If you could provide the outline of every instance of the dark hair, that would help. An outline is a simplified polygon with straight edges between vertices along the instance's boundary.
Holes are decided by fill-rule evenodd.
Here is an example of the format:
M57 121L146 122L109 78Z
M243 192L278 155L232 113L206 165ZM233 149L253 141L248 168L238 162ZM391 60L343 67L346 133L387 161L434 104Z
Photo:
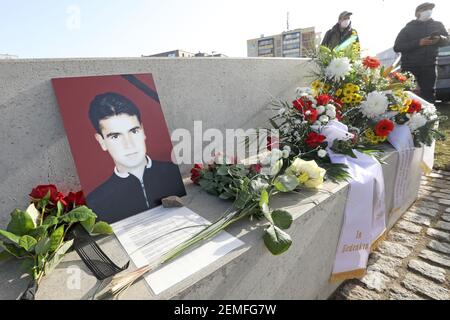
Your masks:
M110 92L102 94L96 96L90 105L89 113L89 117L94 128L96 129L97 133L102 134L100 127L100 121L108 118L122 114L126 114L132 116L136 116L141 123L141 115L139 110L135 104L127 98L117 93Z

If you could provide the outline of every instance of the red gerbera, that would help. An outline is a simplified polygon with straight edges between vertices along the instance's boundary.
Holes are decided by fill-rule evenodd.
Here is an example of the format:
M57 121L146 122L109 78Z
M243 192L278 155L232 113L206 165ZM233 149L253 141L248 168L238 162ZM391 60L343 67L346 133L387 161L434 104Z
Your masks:
M318 147L325 141L326 137L322 135L318 134L314 132L310 132L312 133L309 133L305 141L308 147L312 148L316 148Z
M371 57L367 56L363 61L363 65L367 68L374 69L378 68L381 64L379 59L375 57Z
M330 96L326 94L323 94L316 97L317 103L317 105L324 106L325 106L330 102L331 98Z
M422 105L419 101L414 99L410 105L408 111L408 113L412 113L419 112L422 110Z
M403 83L404 82L408 79L407 78L406 76L402 74L397 72L393 72L392 74L394 78Z
M375 132L377 136L386 137L393 131L394 127L394 123L391 121L387 119L383 119L378 122L375 127Z
M305 100L301 98L298 99L293 102L293 104L294 108L298 110L298 111L303 113L305 109L313 107L312 106L312 102L308 100Z

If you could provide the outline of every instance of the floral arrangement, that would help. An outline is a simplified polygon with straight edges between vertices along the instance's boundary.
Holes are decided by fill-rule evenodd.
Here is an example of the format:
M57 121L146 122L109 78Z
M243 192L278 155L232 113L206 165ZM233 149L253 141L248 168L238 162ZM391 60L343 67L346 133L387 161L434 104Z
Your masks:
M191 171L191 180L209 193L225 200L233 200L232 206L222 216L189 239L165 253L158 259L152 263L127 274L115 276L112 281L105 295L117 296L122 293L145 274L170 261L177 257L189 248L213 237L232 224L245 218L252 219L266 219L268 223L264 232L263 240L268 250L275 255L279 255L287 251L292 246L292 239L286 231L290 228L294 217L287 211L270 208L271 197L279 193L295 192L303 188L316 189L322 186L326 172L314 160L306 161L298 157L290 158L291 152L288 146L282 150L274 148L257 156L256 163L237 163L222 155L216 156L214 160L205 166L196 164Z
M345 124L360 137L362 143L366 145L376 145L386 141L389 134L394 128L395 124L408 125L413 136L415 144L419 147L423 144L430 145L434 139L443 139L442 134L435 130L435 123L445 118L439 115L432 104L424 104L417 100L412 99L408 93L415 86L414 77L409 73L402 73L395 71L394 67L384 68L378 59L373 57L366 57L362 59L351 50L344 48L340 50L331 50L325 47L321 47L316 58L319 71L315 74L316 80L311 84L314 94L328 94L341 104L341 121Z
M222 199L234 201L229 210L216 221L185 242L163 255L158 261L126 275L115 277L108 291L114 295L124 291L144 274L171 260L188 248L212 237L232 224L244 218L266 219L268 223L263 238L265 245L272 254L278 255L287 251L293 242L287 232L294 219L288 211L270 209L270 198L278 193L295 192L303 188L319 189L325 180L342 181L350 178L345 165L331 162L330 152L355 157L354 150L375 156L381 151L374 146L386 141L396 124L409 126L417 146L424 144L430 145L432 140L444 138L435 128L436 122L445 118L439 116L434 106L412 99L408 93L415 85L412 74L397 72L393 67L383 68L377 58L368 57L361 59L355 36L344 44L333 50L321 46L316 58L318 70L310 88L299 88L294 102L273 101L275 114L269 121L272 127L279 131L279 139L268 137L267 150L259 153L253 161L236 162L221 155L205 166L196 164L191 171L191 180L209 193ZM331 134L329 128L337 125L345 130Z
M55 185L39 185L30 192L31 204L25 211L16 208L11 214L11 218L6 230L0 230L0 247L4 249L2 253L3 258L16 258L22 260L22 266L29 274L37 287L45 275L49 274L62 260L65 255L71 248L74 240L68 240L68 233L76 224L80 224L91 234L112 234L112 228L105 222L96 222L97 216L88 208L82 192L70 193L66 196L59 192Z

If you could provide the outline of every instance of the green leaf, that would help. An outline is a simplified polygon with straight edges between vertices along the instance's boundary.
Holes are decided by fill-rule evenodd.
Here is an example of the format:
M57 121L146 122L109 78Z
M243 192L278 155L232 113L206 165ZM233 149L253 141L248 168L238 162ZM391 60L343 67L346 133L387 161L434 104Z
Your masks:
M67 214L62 216L61 217L62 220L67 223L73 223L86 221L92 217L97 217L93 212L92 210L85 206L81 206L74 209Z
M30 232L29 231L29 235L38 240L44 236L46 235L48 226L44 225L35 229Z
M64 206L61 201L58 201L57 206L57 212L56 217L58 217L59 218L64 211Z
M238 197L235 202L234 205L235 208L239 209L243 209L247 206L248 202L252 199L252 194L245 190L246 191L243 191L239 192Z
M47 228L58 224L59 221L57 217L53 216L49 215L51 216L49 216L44 220L43 225L43 226L47 226Z
M34 228L36 228L38 226L38 222L41 215L41 214L36 208L33 202L27 209L26 212L28 213L32 220L34 224Z
M73 240L70 240L70 241L63 243L57 250L53 255L51 259L46 263L45 268L45 274L47 275L51 273L63 259L68 250L70 249L73 244Z
M36 245L35 250L36 254L41 255L48 253L51 246L51 241L49 237L43 237Z
M227 176L229 173L228 167L226 166L220 166L217 170L217 174L221 176Z
M28 235L27 235L20 237L19 243L20 247L21 247L27 251L30 252L32 251L37 243L36 239Z
M272 225L267 229L263 238L266 246L270 252L274 255L279 255L285 252L289 249L292 244L292 241L289 235L277 227Z
M27 234L32 230L33 230L35 226L33 220L28 213L25 212L17 209L12 213L11 214L11 220L9 224L8 225L7 230L19 236L22 236Z
M26 258L28 259L24 259L20 266L21 269L26 271L28 274L33 275L33 270L35 266L35 259L33 258Z
M2 237L16 244L18 244L20 239L20 236L18 236L10 232L4 230L0 230L0 238L2 238Z
M50 245L49 252L52 252L58 249L59 246L62 241L64 234L64 225L62 225L54 231L53 232L50 236L50 240L51 244Z
M293 218L291 214L287 211L283 210L276 210L272 212L272 218L276 226L284 230L286 230L290 228L293 222Z
M17 258L22 258L28 254L27 251L22 248L19 248L12 244L7 244L1 241L0 242L0 247L12 255Z
M233 198L234 196L234 195L228 192L224 192L220 194L219 197L221 199L225 200L229 200Z
M269 194L265 188L261 193L260 200L259 204L261 208L262 208L264 204L267 205L269 204Z
M96 218L94 217L90 217L85 221L81 222L81 224L85 229L88 233L92 233L96 220Z
M104 234L108 235L113 233L112 227L107 223L105 222L100 222L96 223L93 229L92 234Z
M294 175L281 175L275 179L274 184L275 188L279 191L285 193L290 192L296 189L299 183L297 177Z

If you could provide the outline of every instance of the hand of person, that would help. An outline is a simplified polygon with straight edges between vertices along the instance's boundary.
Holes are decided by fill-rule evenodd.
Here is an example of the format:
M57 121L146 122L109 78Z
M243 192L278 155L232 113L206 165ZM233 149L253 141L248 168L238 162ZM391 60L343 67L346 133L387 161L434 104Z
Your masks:
M422 38L420 41L419 45L422 46L429 46L437 44L440 40L440 37L438 36L436 37L430 37Z

